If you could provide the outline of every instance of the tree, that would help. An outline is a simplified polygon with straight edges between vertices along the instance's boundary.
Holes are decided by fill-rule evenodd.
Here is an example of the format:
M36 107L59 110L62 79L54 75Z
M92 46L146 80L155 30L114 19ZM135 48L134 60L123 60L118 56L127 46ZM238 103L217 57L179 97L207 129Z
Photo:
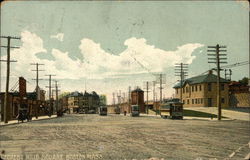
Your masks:
M245 77L241 80L239 80L240 83L246 85L248 85L249 78Z
M106 105L107 104L107 100L106 95L100 95L100 105Z
M70 92L64 92L59 95L59 99L70 94Z

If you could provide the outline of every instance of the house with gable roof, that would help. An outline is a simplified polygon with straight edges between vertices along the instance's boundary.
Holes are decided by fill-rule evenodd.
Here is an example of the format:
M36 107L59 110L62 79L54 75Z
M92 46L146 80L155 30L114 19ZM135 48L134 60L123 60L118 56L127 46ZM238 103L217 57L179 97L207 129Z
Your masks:
M182 91L182 102L184 103L184 107L216 107L217 105L217 75L212 74L212 71L209 71L209 73L204 75L201 75L190 78L184 80L181 87L181 83L176 84L173 88L175 89L175 98L180 98L181 93ZM229 105L229 81L225 79L221 78L220 81L221 106L224 107L228 107Z

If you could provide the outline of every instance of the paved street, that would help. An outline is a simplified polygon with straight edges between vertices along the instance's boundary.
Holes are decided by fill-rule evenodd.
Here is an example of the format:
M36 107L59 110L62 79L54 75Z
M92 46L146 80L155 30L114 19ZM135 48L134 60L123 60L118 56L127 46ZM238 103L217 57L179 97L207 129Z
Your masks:
M1 132L0 136L1 144L1 150L4 150L5 159L16 159L20 158L29 159L118 159L147 159L151 158L178 159L192 159L201 158L205 159L214 158L220 159L229 158L230 154L232 159L243 159L249 152L249 122L236 120L217 121L199 120L168 120L157 117L151 116L132 117L119 115L112 115L104 116L79 114L77 115L67 115L63 117L13 125L1 126ZM26 155L26 157L21 156Z

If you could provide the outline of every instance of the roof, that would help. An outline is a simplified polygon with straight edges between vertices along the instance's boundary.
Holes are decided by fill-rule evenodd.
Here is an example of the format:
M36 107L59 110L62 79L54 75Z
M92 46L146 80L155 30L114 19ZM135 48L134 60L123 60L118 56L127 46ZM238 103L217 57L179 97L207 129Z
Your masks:
M194 77L184 80L184 81L181 87L181 85L182 84L178 83L172 88L178 88L185 86L186 83L191 84L189 85L204 83L210 83L217 82L217 75L211 74L205 74L207 75L202 75ZM225 79L221 78L220 77L220 82L224 83L228 83L229 81Z
M91 96L90 95L89 93L85 91L83 95L85 97Z
M84 96L82 94L77 91L73 92L69 95L69 97L73 97Z
M137 88L132 91L133 92L145 92L139 88Z

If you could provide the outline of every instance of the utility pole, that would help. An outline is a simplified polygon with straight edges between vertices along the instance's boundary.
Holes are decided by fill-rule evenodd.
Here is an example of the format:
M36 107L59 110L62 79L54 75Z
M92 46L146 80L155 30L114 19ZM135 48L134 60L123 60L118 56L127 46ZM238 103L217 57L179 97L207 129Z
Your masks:
M163 90L162 83L162 74L160 74L160 105L162 102L162 88Z
M121 91L120 89L118 94L117 92L117 95L118 105L121 105Z
M144 85L145 85L144 88L145 90L146 88L146 112L148 115L148 93L150 92L149 89L149 85L150 85L148 81L146 81Z
M125 102L125 98L126 96L124 91L123 93L123 97L122 100L124 104Z
M1 60L1 62L4 61L2 62L7 62L7 68L6 85L5 91L4 104L4 123L8 123L8 118L9 102L9 92L8 94L9 88L9 84L10 68L10 62L18 62L16 61L10 60L10 49L13 48L20 48L18 47L14 47L10 46L10 43L11 39L16 39L20 40L20 37L3 36L0 36L0 38L6 38L7 40L7 46L2 46L0 47L7 48L7 60Z
M159 76L156 81L156 83L159 83L160 87L159 86L160 92L160 105L162 102L162 92L163 86L162 85L166 83L166 75L161 73L162 74L157 75Z
M231 82L232 71L233 70L229 69L229 79Z
M128 104L129 106L128 111L130 114L131 106L131 86L129 86L128 91Z
M156 81L152 81L153 85L153 101L155 104L156 99L155 90Z
M212 56L214 58L208 58L208 63L215 63L217 67L217 99L218 115L218 120L221 120L221 103L220 86L220 70L221 72L220 64L222 63L226 63L228 62L222 60L227 60L227 58L226 57L222 58L221 56L226 56L226 54L220 54L220 52L225 52L227 51L220 48L226 48L226 46L221 46L218 44L215 46L208 46L208 50L206 51L211 52L216 52L212 54L208 54L208 56ZM212 51L211 49L212 47Z
M177 63L176 65L175 63L175 76L180 76L180 101L183 102L182 97L183 99L182 95L182 92L183 82L185 78L186 75L187 77L188 69L188 64L181 63Z
M32 79L35 80L36 80L36 100L37 98L36 107L36 116L35 114L37 120L38 118L38 112L37 114L39 106L38 101L40 100L39 85L39 80L43 80L41 79L39 79L39 71L45 71L43 70L39 70L39 65L43 65L45 64L33 63L29 64L32 65L36 65L36 70L32 70L32 71L36 71L36 79Z
M113 104L115 108L115 93L113 91L112 95L113 93Z
M59 106L58 103L59 105L58 98L58 91L61 91L59 90L58 89L58 81L55 81L55 85L56 99L56 111L58 116L59 110Z
M128 91L128 103L130 106L131 102L131 86L129 86Z
M224 70L225 72L225 78L226 80L230 80L231 81L232 70L231 69L226 69ZM227 74L227 70L230 72L228 73ZM228 76L229 76L229 77L228 78Z
M51 92L52 85L51 87L51 77L53 76L57 76L55 75L50 74L48 75L44 75L49 77L48 81L49 79L49 86L46 86L46 88L49 88L49 116L51 116L51 110L53 115L52 105L52 101Z

